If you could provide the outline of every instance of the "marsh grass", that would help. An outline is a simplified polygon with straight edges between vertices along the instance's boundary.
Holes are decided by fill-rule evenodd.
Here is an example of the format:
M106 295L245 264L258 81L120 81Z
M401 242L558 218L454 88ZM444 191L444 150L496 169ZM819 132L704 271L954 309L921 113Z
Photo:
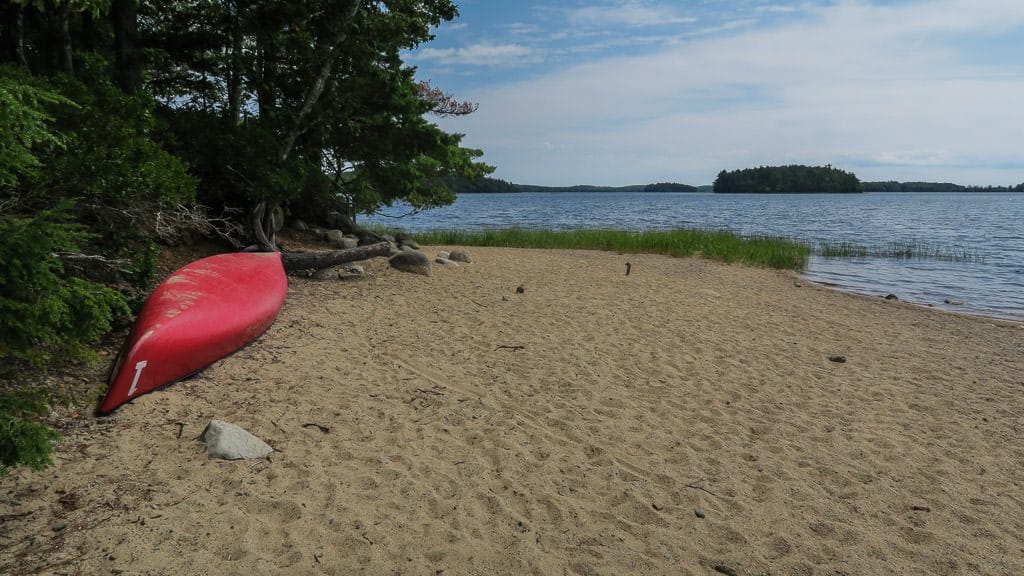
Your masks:
M767 236L741 236L723 230L694 230L634 231L599 229L568 230L562 231L513 228L474 231L442 230L416 234L417 240L424 244L532 248L586 249L612 251L624 253L653 253L680 257L697 255L714 260L783 269L801 270L806 266L811 250L809 246L786 238Z
M930 259L957 262L984 262L984 257L976 251L971 250L965 247L933 243L913 239L893 241L881 246L872 247L846 242L821 242L816 246L815 253L825 258L846 258L873 257L893 259Z

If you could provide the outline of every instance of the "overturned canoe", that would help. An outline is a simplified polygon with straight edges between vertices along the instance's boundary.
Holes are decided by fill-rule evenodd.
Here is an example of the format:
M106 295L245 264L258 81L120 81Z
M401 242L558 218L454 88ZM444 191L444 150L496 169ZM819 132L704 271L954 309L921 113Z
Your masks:
M98 408L99 414L106 414L134 398L172 383L192 374L237 350L264 332L273 322L283 302L287 289L287 281L279 252L222 254L202 259L182 267L163 281L154 291L143 307L130 333L111 374L108 392Z

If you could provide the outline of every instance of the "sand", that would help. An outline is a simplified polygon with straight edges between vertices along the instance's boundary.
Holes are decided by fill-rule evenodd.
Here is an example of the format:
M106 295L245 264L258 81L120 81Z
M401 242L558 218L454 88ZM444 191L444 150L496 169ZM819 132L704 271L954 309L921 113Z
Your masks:
M277 323L259 340L193 378L125 405L109 419L85 419L68 429L52 468L37 472L20 468L0 482L0 572L12 574L668 574L697 575L1024 574L1024 328L1021 324L957 315L876 297L844 294L782 272L687 259L592 252L472 248L475 262L425 277L389 270L384 259L371 262L365 280L321 282L294 277ZM210 419L223 419L248 429L278 450L267 460L226 462L208 459L197 439Z

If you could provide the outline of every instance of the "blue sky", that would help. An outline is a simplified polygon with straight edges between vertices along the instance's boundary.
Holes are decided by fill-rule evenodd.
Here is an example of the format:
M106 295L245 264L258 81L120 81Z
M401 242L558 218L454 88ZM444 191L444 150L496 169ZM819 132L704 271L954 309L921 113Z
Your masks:
M782 164L832 165L855 172L862 180L941 181L987 185L1024 183L1024 0L694 0L690 1L600 0L596 1L460 0L460 17L437 28L435 40L404 56L419 71L416 76L481 107L471 116L437 120L444 129L465 134L464 145L484 149L484 160L498 168L494 176L515 182L551 185L592 184L621 185L665 181L709 185L719 170Z

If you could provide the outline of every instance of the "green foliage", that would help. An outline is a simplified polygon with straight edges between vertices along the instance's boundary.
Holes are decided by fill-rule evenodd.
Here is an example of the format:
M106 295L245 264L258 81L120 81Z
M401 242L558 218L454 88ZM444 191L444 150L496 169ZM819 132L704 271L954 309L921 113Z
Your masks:
M98 17L103 13L109 10L111 5L111 0L12 0L13 5L30 6L41 12L45 12L57 9L66 9L73 12L87 12L94 18Z
M403 64L400 53L430 39L432 27L457 15L455 5L447 0L358 1L352 16L353 0L320 0L300 3L273 1L256 2L243 9L232 3L176 4L179 9L171 11L143 5L145 42L163 55L152 69L154 90L164 101L175 103L168 111L170 131L162 138L168 147L188 160L202 180L199 199L210 205L250 206L259 201L290 204L292 212L314 219L338 208L349 213L370 212L401 199L419 209L448 204L456 197L441 181L448 176L480 177L491 169L476 161L482 152L460 147L461 135L446 133L423 117L437 109L438 102L425 97L412 69ZM315 80L325 73L323 85Z
M42 163L37 156L37 151L65 148L66 139L59 134L52 132L46 125L53 119L43 110L44 104L71 104L68 100L52 92L23 83L17 79L21 74L19 70L10 66L0 66L0 190L14 188L23 179L37 174Z
M146 95L129 96L120 91L110 80L105 62L95 58L82 57L79 79L61 75L44 81L65 98L76 103L75 107L59 107L53 110L54 128L67 136L67 152L47 157L48 177L37 183L59 197L82 199L81 205L90 211L80 213L84 222L96 228L115 243L123 239L138 239L149 231L145 225L160 209L194 200L196 180L187 170L185 164L158 146L148 135L156 128L156 118L153 113L155 102Z
M743 237L728 231L687 229L637 232L632 231L592 229L563 231L520 229L507 229L492 229L470 232L453 230L418 233L417 240L424 244L484 246L531 248L591 249L631 253L654 253L680 257L698 255L709 259L782 269L800 270L806 266L810 253L810 246L784 238L763 236Z
M65 275L60 255L77 251L84 236L77 225L67 222L63 210L52 210L25 217L0 214L0 234L5 240L0 246L0 268L5 272L0 278L0 356L10 361L0 368L0 375L17 368L17 362L39 366L55 357L66 359L87 359L93 356L86 345L108 331L114 318L130 314L124 297L113 289L81 279Z
M44 424L34 421L35 417L45 414L48 407L46 391L37 389L24 389L14 392L0 392L0 476L7 474L11 466L21 463L37 470L51 463L52 443L60 438L59 434Z
M299 156L282 161L278 157L278 139L272 130L256 122L237 124L225 118L186 108L177 109L163 108L158 113L164 122L159 136L166 148L187 163L192 174L198 178L197 200L203 205L239 207L253 205L260 201L267 200L273 203L286 203L298 197L304 187L305 180L320 172L315 165L311 165Z
M863 191L861 184L854 174L830 166L822 167L812 167L800 165L791 165L776 167L761 167L731 171L720 171L712 187L715 193L858 193Z

